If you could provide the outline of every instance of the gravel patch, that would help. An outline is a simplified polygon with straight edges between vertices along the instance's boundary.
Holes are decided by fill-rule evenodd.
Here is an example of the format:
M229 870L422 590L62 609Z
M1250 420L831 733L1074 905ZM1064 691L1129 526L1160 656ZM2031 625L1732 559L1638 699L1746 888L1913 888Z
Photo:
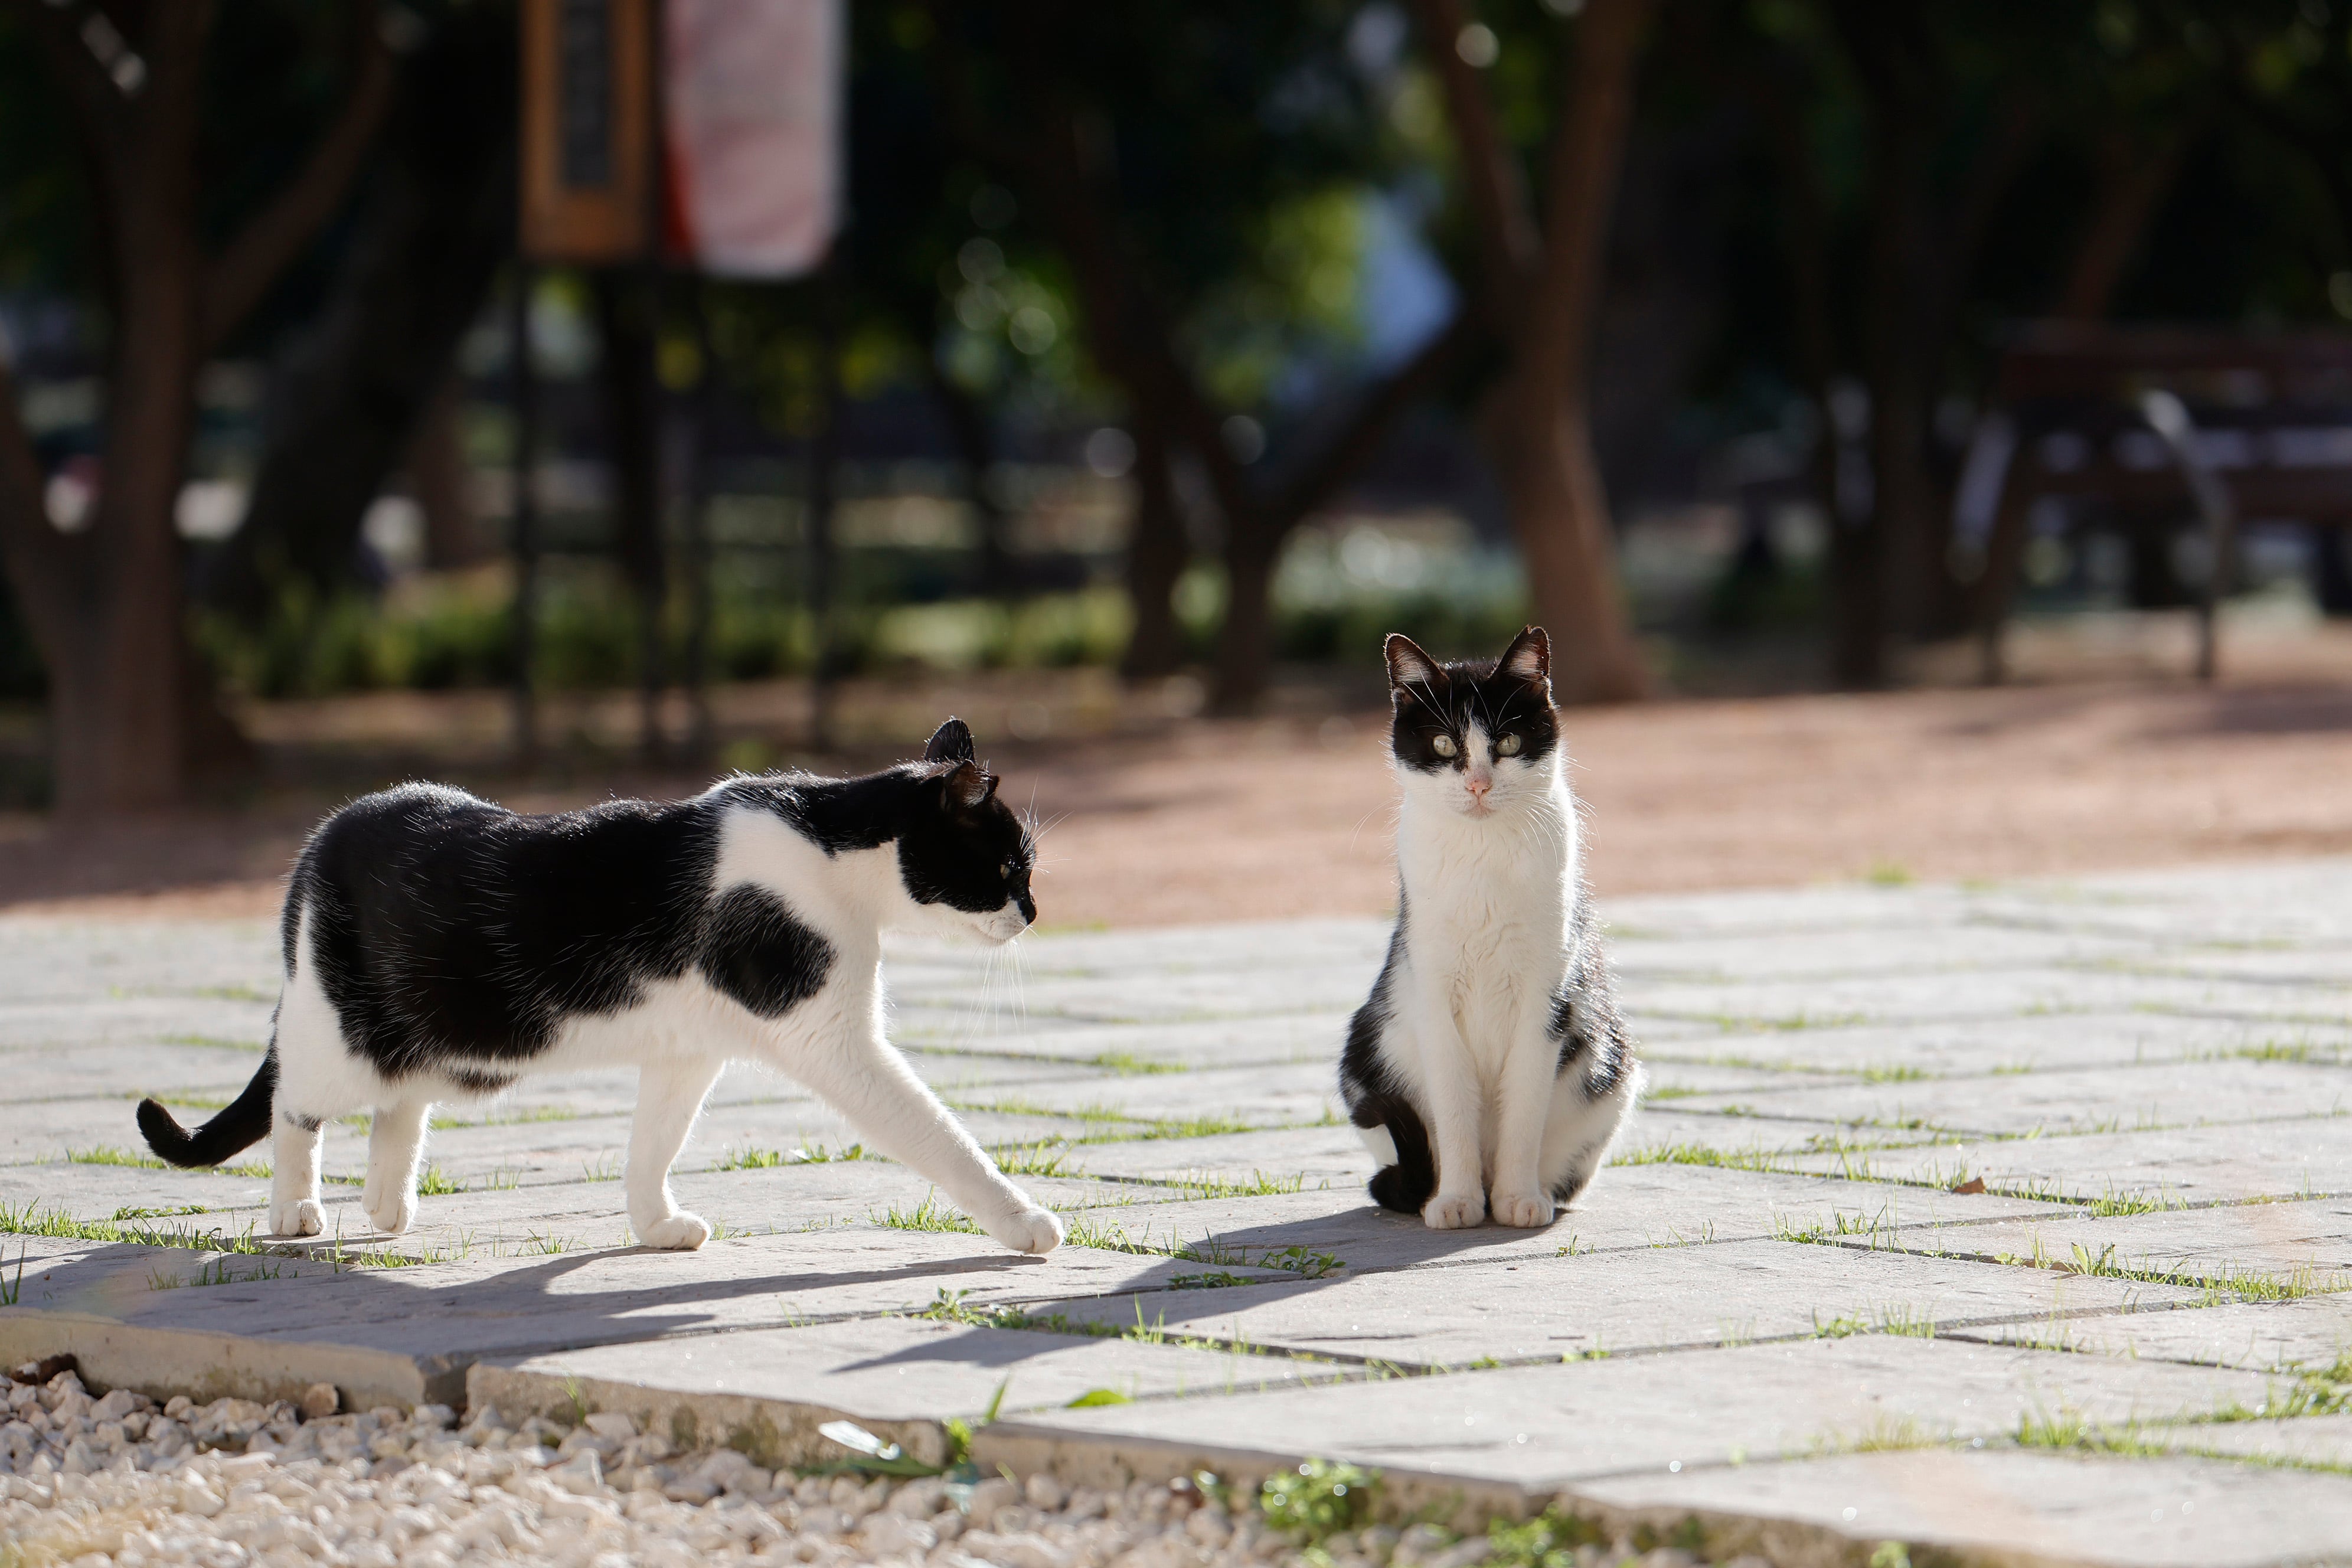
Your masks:
M512 1425L487 1407L460 1421L446 1405L336 1415L334 1390L321 1384L299 1403L173 1399L163 1406L123 1388L93 1399L69 1369L43 1381L5 1384L5 1422L0 1422L0 1563L12 1568L125 1568L163 1563L435 1568L481 1561L625 1568L739 1561L936 1565L942 1568L1189 1568L1273 1563L1291 1568L1467 1568L1498 1559L1493 1543L1421 1526L1337 1531L1309 1551L1302 1535L1274 1530L1251 1500L1181 1481L1111 1491L1064 1488L1050 1476L985 1479L960 1504L944 1481L765 1470L735 1450L679 1453L620 1413L598 1412L569 1429L536 1417ZM1644 1568L1696 1568L1696 1559L1670 1549L1638 1554L1625 1543L1499 1559L1558 1568L1638 1563ZM1769 1568L1759 1558L1730 1568Z

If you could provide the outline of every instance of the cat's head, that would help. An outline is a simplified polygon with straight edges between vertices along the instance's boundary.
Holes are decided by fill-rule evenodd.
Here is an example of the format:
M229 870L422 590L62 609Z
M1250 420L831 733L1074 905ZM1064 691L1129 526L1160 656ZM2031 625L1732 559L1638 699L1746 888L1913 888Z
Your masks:
M1036 920L1036 910L1030 886L1034 847L1025 824L998 797L999 778L977 761L971 730L961 719L950 718L935 733L926 748L918 803L898 840L899 871L906 892L930 918L926 923L1000 942L1017 936Z
M1385 647L1393 705L1391 749L1400 778L1408 793L1439 809L1474 819L1502 816L1548 795L1557 770L1558 729L1549 681L1549 636L1531 626L1521 632L1498 660L1438 662L1402 633L1388 637Z

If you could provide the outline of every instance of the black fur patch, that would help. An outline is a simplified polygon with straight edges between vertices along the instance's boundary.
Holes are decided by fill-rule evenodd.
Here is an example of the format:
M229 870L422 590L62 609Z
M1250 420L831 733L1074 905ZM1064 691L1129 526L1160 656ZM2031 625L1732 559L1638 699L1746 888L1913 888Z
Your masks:
M1579 888L1573 920L1575 953L1553 996L1550 1033L1559 1043L1558 1072L1582 1071L1586 1099L1601 1099L1615 1090L1632 1061L1633 1053L1615 999L1613 983L1598 932L1589 889Z
M742 884L719 896L710 911L698 967L711 984L749 1010L766 1018L781 1016L821 989L836 956L825 939L793 917L782 901L762 889Z

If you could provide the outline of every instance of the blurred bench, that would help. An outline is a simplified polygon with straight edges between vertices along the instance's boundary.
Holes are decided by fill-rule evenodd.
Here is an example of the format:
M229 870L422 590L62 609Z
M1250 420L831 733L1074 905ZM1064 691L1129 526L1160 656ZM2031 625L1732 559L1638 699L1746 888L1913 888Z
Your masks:
M1987 681L2002 677L2001 638L2022 566L2032 504L2042 498L2098 498L2125 511L2190 510L2208 542L2208 567L2197 595L2200 678L2211 679L2217 662L2215 610L2231 577L2240 520L2298 519L2322 528L2352 527L2352 333L2309 331L2267 333L2047 324L2027 330L2000 358L1991 414L1979 424L1955 493L1955 542L1981 547L1977 608Z

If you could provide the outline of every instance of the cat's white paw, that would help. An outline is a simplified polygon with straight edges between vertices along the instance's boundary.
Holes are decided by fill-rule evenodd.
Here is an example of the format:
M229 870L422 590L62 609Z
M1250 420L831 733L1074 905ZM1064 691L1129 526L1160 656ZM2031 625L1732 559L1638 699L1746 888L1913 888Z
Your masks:
M1451 1229L1475 1227L1485 1218L1485 1204L1482 1195L1449 1196L1440 1194L1431 1198L1423 1211L1425 1225L1432 1229Z
M992 1237L1016 1252L1032 1255L1041 1255L1054 1250L1063 1241L1064 1234L1059 1218L1048 1210L1034 1205L986 1227Z
M681 1211L640 1228L640 1239L643 1245L653 1248L673 1250L694 1250L703 1245L711 1236L711 1226L698 1216Z
M363 1193L363 1206L377 1231L388 1234L401 1234L409 1229L415 1219L415 1203L414 1193Z
M1528 1228L1549 1226L1556 1216L1556 1205L1548 1195L1534 1192L1517 1194L1496 1192L1492 1196L1490 1205L1492 1216L1501 1226Z
M297 1201L280 1201L273 1203L270 1209L270 1234L275 1237L300 1237L321 1234L325 1228L322 1206L318 1200L306 1198Z

